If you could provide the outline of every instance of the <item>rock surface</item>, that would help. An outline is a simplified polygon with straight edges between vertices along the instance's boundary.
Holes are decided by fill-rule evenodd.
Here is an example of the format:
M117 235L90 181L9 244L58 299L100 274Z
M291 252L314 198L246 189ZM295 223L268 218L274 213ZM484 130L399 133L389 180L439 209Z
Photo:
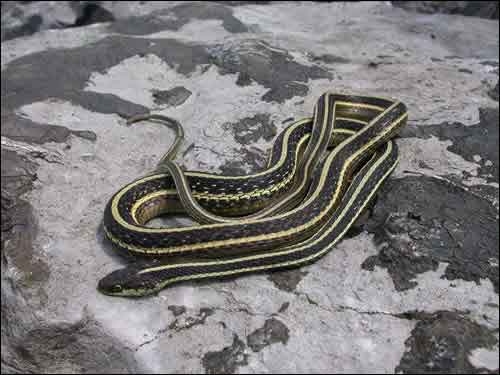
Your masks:
M499 3L495 1L392 1L393 5L408 10L431 14L437 13L454 14L458 14L468 16L473 16L491 19L499 19Z
M145 1L139 2L93 1L59 1L55 2L39 1L3 1L1 5L1 16L0 41L31 35L41 30L71 28L100 23L121 20L145 14L170 7L175 7L180 1L158 2ZM494 1L392 1L392 5L411 11L432 14L436 13L457 14L493 19L499 19L499 3ZM220 3L225 5L240 6L255 3L265 4L270 2L264 1L221 1Z
M385 3L310 3L233 4L187 3L139 7L134 17L86 27L44 32L2 43L1 107L2 263L1 309L2 373L161 372L249 373L288 372L492 372L498 373L499 286L498 235L498 21L458 16L408 13ZM327 90L395 97L407 103L411 121L398 140L402 160L365 217L332 252L314 265L298 270L257 275L221 282L183 284L151 297L135 300L106 297L96 291L97 280L124 263L103 238L102 217L105 204L116 189L151 170L174 138L170 130L157 124L127 127L123 117L149 110L179 119L185 125L185 142L176 160L187 169L240 174L263 169L272 139L293 120L309 115L318 95Z

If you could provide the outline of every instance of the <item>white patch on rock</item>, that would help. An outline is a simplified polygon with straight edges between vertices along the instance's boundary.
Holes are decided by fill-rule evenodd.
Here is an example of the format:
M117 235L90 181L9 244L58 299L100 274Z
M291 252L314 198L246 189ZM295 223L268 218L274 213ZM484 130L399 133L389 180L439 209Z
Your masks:
M479 348L473 350L468 357L469 360L472 365L477 368L485 368L489 370L495 370L499 368L499 348L497 344L493 349Z
M331 88L324 79L310 82L312 88L317 95L308 97L307 102L298 107L293 103L298 99L294 97L282 104L264 102L260 99L268 90L257 84L241 87L235 84L238 74L229 74L221 75L216 67L211 67L204 72L200 69L187 76L179 73L154 54L142 57L136 56L127 59L103 73L95 73L91 75L90 80L85 89L89 91L114 94L126 100L151 108L152 112L172 117L180 121L185 131L185 138L179 154L188 148L190 144L195 144L194 153L181 162L188 170L199 170L216 172L218 167L228 161L240 160L244 164L238 151L241 146L235 141L232 133L221 126L225 123L234 123L246 117L251 117L259 113L272 113L270 121L274 121L279 130L285 127L280 122L292 114L298 119L304 116L311 116L313 106L319 95L319 86ZM175 107L154 104L153 90L167 90L177 86L182 86L194 93L183 104ZM272 141L260 139L250 145L263 152L269 150ZM145 122L132 127L149 126Z
M234 16L247 24L258 24L261 38L276 46L291 51L296 55L303 53L330 54L352 60L346 64L331 64L336 77L330 88L336 92L339 85L346 85L351 93L380 96L393 97L402 101L409 107L409 121L421 124L436 124L452 120L468 125L479 122L478 106L492 106L492 100L485 93L482 81L495 82L497 75L480 63L483 58L474 57L485 53L493 54L487 58L498 58L497 48L498 38L497 24L479 19L438 14L434 15L423 15L415 14L411 17L401 10L380 2L330 3L311 7L305 3L291 7L285 4L276 4L272 6L242 6L234 9ZM464 55L453 64L445 60L441 63L432 63L430 57L444 58L453 54ZM445 40L421 37L434 32ZM377 68L367 68L368 62L378 62ZM458 70L464 66L473 74L464 74ZM378 55L390 55L390 59L377 59ZM460 49L454 53L450 52L450 47ZM463 34L464 26L470 33Z
M230 38L233 34L225 30L221 20L203 20L195 19L185 24L179 29L174 31L170 30L166 30L146 35L139 36L140 38L157 39L174 38L181 41L190 42L207 43L207 44L220 42L223 39Z
M498 183L494 182L489 182L483 178L477 177L480 165L467 161L457 154L449 151L447 148L454 143L450 140L446 140L442 141L433 135L429 139L411 138L398 139L397 143L399 147L400 161L394 172L393 177L400 178L407 176L407 172L416 172L424 175L433 176L438 176L455 175L462 179L465 185L470 186L480 184L498 187ZM469 173L470 177L464 178L463 173ZM424 167L420 164L424 162Z

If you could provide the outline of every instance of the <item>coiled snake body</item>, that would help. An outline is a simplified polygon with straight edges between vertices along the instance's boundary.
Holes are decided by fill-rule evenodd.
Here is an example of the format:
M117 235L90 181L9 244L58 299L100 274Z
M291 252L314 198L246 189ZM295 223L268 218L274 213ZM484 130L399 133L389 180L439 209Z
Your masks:
M292 268L312 263L333 248L351 226L397 164L398 153L396 144L391 140L407 120L407 110L404 104L396 100L374 97L341 95L327 92L320 97L315 105L313 117L300 120L292 124L277 137L266 169L256 174L245 176L224 176L190 171L184 172L171 160L183 134L181 124L158 115L148 115L131 120L149 119L163 121L176 128L178 136L172 148L161 160L158 172L132 182L115 193L105 208L104 225L106 236L122 251L149 258L113 272L99 281L98 289L105 294L124 296L141 296L156 292L167 286L181 281L220 278L268 270ZM152 228L145 225L152 217L171 212L186 212L202 225L178 228Z

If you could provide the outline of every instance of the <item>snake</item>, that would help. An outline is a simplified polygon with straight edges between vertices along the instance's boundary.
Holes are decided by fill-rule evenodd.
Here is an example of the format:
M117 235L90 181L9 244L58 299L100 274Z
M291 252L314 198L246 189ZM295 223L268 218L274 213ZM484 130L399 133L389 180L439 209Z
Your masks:
M106 295L128 297L139 297L157 293L166 287L180 282L231 278L259 272L290 269L311 264L329 252L339 242L365 209L399 161L399 153L394 138L408 120L407 105L396 99L325 92L316 101L312 116L293 122L276 137L265 168L257 173L240 176L233 176L184 170L173 160L184 135L180 122L162 115L146 114L129 119L129 123L145 120L161 121L176 131L176 140L160 161L155 171L126 185L113 194L105 207L103 223L105 236L121 254L133 256L134 261L98 280L98 290ZM185 227L153 227L146 225L152 218L173 213L186 213L198 223Z

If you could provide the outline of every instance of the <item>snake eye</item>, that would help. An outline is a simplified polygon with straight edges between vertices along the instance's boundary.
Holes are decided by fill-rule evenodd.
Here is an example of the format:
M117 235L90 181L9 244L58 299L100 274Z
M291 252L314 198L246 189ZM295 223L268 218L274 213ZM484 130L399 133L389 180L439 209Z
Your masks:
M122 286L118 284L119 285L114 285L112 288L112 292L114 293L118 293L122 291L123 290Z

